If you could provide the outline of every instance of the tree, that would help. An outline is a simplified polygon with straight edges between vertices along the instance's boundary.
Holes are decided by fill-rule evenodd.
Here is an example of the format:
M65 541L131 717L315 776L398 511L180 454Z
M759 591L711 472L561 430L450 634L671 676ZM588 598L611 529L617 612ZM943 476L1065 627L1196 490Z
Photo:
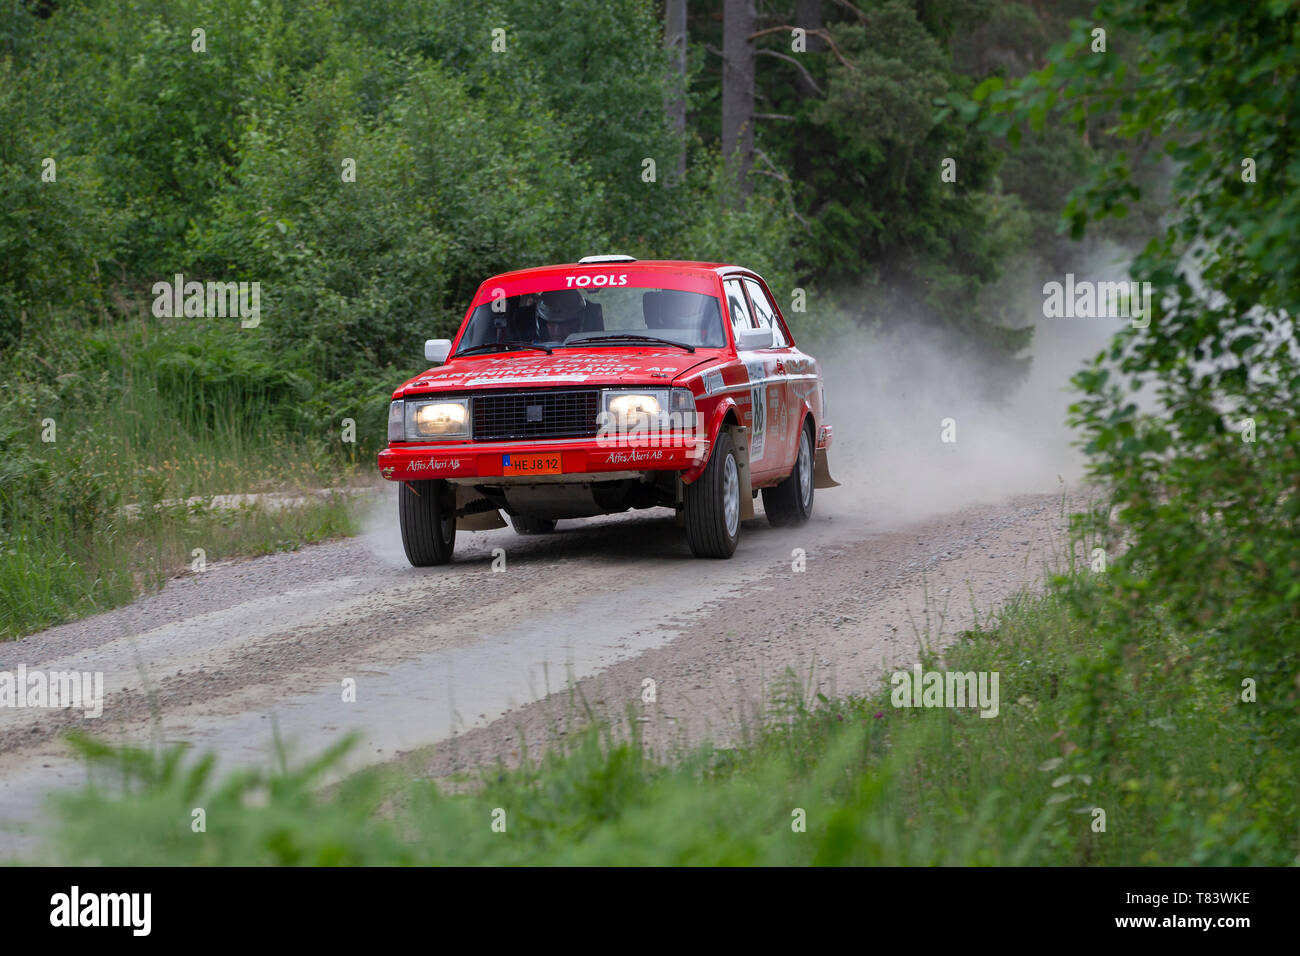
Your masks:
M797 25L806 31L807 37L806 48L808 52L819 53L825 50L826 44L820 33L823 27L822 0L798 0L796 11Z
M1172 158L1175 207L1132 265L1133 279L1150 284L1154 312L1128 329L1074 379L1082 394L1073 411L1085 437L1093 472L1110 491L1101 529L1122 534L1126 547L1111 565L1102 602L1092 608L1107 631L1111 661L1120 659L1135 630L1194 635L1194 653L1219 667L1215 677L1231 687L1248 678L1257 682L1261 736L1281 733L1300 740L1300 484L1300 428L1295 415L1300 385L1295 316L1300 313L1300 266L1293 250L1300 227L1300 130L1292 121L1300 79L1300 7L1282 0L1245 5L1233 0L1104 0L1091 21L1077 20L1069 41L1053 49L1047 67L1010 86L991 78L974 95L988 106L980 125L997 135L1062 121L1096 135L1099 118L1122 145L1074 190L1064 216L1077 237L1110 218L1121 217L1142 196L1137 170Z
M745 195L751 191L748 176L753 161L755 77L755 50L752 38L756 20L754 0L724 0L723 15L722 132L722 151L733 174Z
M665 9L664 42L669 55L673 73L666 108L669 126L681 141L676 166L676 176L679 181L686 173L686 148L685 143L687 112L686 108L687 62L687 0L666 0Z
M920 324L939 329L955 351L970 353L989 368L993 392L1012 385L1028 363L1021 355L1032 335L1004 299L986 295L1004 262L1026 243L1028 223L1017 198L1000 195L994 175L1001 156L989 135L972 129L951 112L936 111L935 101L955 91L970 91L975 81L955 71L947 44L953 35L978 18L986 0L955 0L942 4L889 0L868 7L789 0L769 5L752 35L764 68L756 74L757 122L754 173L791 180L812 255L798 264L802 279L834 292L834 308L864 325ZM955 181L942 178L945 159L957 163ZM804 49L794 42L795 28L804 30Z

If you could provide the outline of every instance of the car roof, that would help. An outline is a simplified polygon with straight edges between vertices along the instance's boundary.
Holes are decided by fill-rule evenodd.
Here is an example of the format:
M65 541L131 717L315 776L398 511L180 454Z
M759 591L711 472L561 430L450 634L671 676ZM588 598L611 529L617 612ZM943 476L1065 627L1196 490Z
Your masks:
M713 273L719 274L734 271L753 272L753 270L731 264L690 260L642 260L637 259L629 261L574 263L565 263L514 270L493 276L488 280L510 278L533 274L570 271L574 269L584 269L599 266L623 266L640 270L658 270L705 275Z

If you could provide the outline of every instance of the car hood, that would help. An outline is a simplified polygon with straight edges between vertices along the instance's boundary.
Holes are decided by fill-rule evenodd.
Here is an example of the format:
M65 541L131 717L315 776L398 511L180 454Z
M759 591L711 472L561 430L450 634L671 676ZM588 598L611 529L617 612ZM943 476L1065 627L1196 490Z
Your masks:
M539 352L493 354L460 358L416 376L398 389L394 396L535 386L542 387L563 387L636 385L657 384L664 387L690 368L715 360L720 350L700 349L693 353L671 348L619 348L606 346L589 349L560 349L549 355Z

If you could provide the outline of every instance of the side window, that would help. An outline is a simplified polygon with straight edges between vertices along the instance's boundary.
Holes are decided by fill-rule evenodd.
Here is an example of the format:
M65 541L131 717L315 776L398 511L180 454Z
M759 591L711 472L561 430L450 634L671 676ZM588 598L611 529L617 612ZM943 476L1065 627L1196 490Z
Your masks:
M740 281L735 279L724 282L724 288L728 304L728 308L735 338L738 343L741 331L754 327L751 318Z
M762 328L772 328L774 337L773 348L783 348L788 346L780 323L776 318L773 308L762 287L755 281L751 279L744 279L745 283L750 295L757 321L757 325Z

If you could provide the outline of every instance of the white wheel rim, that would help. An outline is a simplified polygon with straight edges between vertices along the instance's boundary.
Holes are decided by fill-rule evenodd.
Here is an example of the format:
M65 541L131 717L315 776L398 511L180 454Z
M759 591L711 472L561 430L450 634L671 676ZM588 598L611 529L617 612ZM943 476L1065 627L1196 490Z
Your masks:
M737 466L733 455L727 455L725 460L722 492L724 516L728 537L734 537L738 530L740 503L739 497L740 493Z
M798 467L801 498L803 504L806 508L811 498L812 488L812 478L811 457L808 436L805 430L801 435Z

